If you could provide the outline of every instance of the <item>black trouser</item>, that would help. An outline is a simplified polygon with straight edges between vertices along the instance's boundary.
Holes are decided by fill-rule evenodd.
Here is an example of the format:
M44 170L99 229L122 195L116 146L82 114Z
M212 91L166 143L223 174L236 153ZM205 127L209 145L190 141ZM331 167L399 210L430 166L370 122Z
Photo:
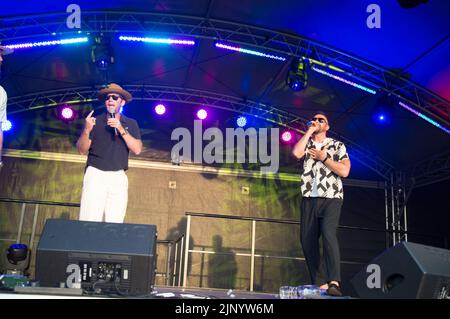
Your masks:
M339 222L340 214L343 200L339 199L335 199L314 197L303 197L301 205L300 235L302 247L310 275L312 284L316 284L316 276L318 272L320 263L320 250L319 239L322 235L324 257L326 269L326 281L340 281L340 253L336 233Z

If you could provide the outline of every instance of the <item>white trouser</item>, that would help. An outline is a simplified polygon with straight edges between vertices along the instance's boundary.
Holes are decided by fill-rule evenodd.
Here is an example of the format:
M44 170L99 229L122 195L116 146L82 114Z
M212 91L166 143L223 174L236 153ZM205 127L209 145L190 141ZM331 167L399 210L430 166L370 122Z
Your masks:
M84 177L79 220L88 221L95 221L102 222L105 213L105 222L123 223L126 212L128 196L128 180L127 176L123 170L117 171L103 171L88 165Z

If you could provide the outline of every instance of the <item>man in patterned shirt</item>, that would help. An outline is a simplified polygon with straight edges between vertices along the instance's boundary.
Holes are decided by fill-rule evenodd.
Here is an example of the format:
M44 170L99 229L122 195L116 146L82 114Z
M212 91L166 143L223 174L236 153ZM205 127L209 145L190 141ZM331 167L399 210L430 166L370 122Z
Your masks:
M343 200L343 188L341 178L348 177L350 170L350 162L345 145L341 142L327 137L326 134L330 127L327 116L319 111L313 118L305 135L298 141L293 150L294 156L298 159L304 158L303 171L301 178L301 190L302 194L300 230L301 236L301 242L312 283L315 284L320 262L320 251L319 238L322 236L327 282L320 287L327 290L328 295L341 296L340 283L340 252L336 234Z

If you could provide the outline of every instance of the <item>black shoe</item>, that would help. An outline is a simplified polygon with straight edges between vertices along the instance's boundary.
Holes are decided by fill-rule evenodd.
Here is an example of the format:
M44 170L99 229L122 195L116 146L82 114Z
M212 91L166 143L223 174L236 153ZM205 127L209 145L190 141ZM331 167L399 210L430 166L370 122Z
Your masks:
M327 295L335 297L341 297L342 295L342 293L339 286L333 283L330 283L328 284Z

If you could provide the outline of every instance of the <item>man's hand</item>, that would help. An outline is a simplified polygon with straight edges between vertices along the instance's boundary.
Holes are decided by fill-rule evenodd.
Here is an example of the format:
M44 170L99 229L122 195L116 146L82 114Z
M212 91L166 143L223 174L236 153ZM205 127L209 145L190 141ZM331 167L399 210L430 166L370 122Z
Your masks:
M310 156L314 159L317 160L322 161L326 159L327 155L326 149L323 150L311 149L309 151Z
M116 128L121 134L124 130L124 129L121 124L120 120L116 118L108 118L107 123L107 125L113 128Z
M93 109L88 115L85 120L85 130L88 130L86 131L91 132L95 124L96 124L96 120L92 115L94 111Z
M309 126L307 131L311 134L312 134L319 130L320 128L320 126L318 122L314 121L313 121L311 125Z

